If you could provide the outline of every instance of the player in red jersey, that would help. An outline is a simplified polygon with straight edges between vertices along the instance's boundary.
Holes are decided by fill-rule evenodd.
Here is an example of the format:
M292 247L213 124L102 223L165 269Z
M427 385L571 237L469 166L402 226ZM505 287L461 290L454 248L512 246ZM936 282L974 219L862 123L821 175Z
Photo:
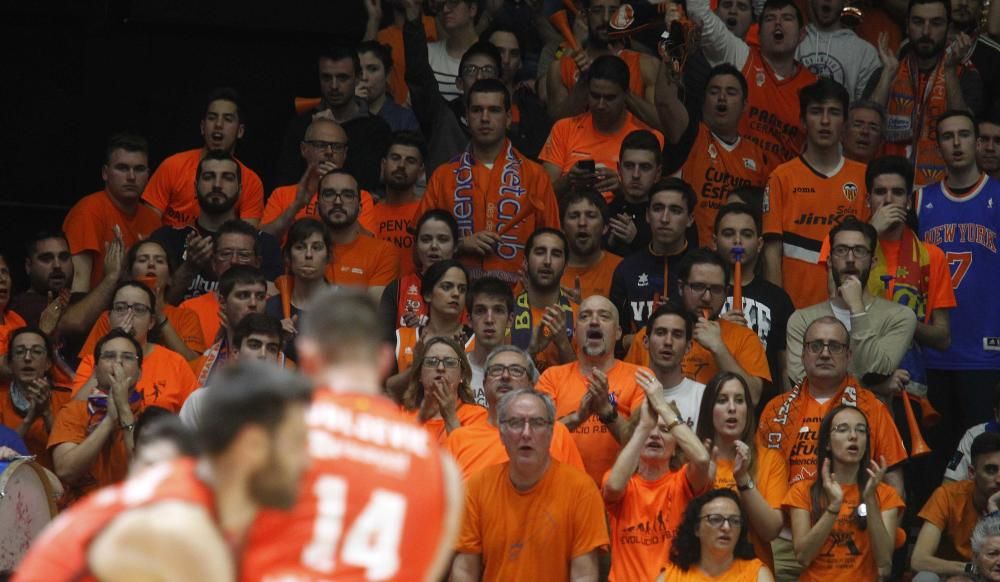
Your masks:
M201 426L198 435L202 451L201 458L161 463L141 471L126 481L97 491L82 500L50 524L36 540L16 570L14 582L158 581L223 582L236 580L237 561L233 553L241 544L260 506L290 508L295 502L299 481L307 464L305 415L312 392L309 381L275 366L240 362L220 373L203 400L204 413L214 421Z
M439 580L448 564L459 526L463 499L459 471L423 428L404 416L396 405L382 395L382 380L392 364L392 349L382 343L375 304L359 292L328 290L317 296L305 312L297 342L300 368L319 386L308 418L310 467L293 512L262 512L250 532L241 573L242 581L310 581Z

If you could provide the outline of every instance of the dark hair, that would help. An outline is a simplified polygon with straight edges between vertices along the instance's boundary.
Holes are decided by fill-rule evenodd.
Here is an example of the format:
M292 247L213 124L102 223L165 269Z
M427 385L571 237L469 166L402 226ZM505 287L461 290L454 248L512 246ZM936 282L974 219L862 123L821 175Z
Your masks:
M734 558L748 560L754 558L754 550L748 539L749 521L736 493L730 489L723 489L717 488L709 491L697 497L687 504L683 517L677 529L671 547L669 557L671 562L686 572L693 566L699 563L701 558L701 549L700 540L697 534L698 525L701 521L701 511L704 506L718 498L727 498L734 502L739 509L742 523L734 550Z
M678 270L678 279L682 282L687 282L693 266L701 264L715 265L722 269L724 277L724 285L728 286L730 282L730 265L728 261L720 257L718 253L707 247L701 247L690 251L685 255L680 264Z
M148 406L142 411L135 420L134 439L136 449L147 445L155 441L167 441L173 444L183 456L192 457L197 456L199 452L198 443L193 432L180 419L177 415L166 409L158 406Z
M144 292L149 300L151 313L155 314L157 306L155 292L142 282L137 280L126 280L118 283L115 288L112 294L112 303L114 302L114 298L121 289L128 288L135 288Z
M852 102L848 110L848 117L853 111L866 109L878 113L882 121L882 129L884 130L886 118L886 111L884 106L879 103L869 99L865 99Z
M748 84L746 78L740 70L730 63L721 63L711 68L705 81L706 85L714 78L720 76L732 76L736 78L742 90L742 97L745 102L748 98ZM707 98L707 91L704 97Z
M175 267L175 263L173 257L162 243L156 239L148 238L143 240L139 240L128 249L125 261L126 268L130 273L134 266L139 254L139 250L142 246L150 244L157 246L164 252L169 274L173 274Z
M39 230L29 237L25 244L26 257L31 259L37 250L37 246L40 242L52 239L58 239L63 241L69 247L68 239L62 230Z
M799 92L800 119L806 120L807 109L810 105L822 103L829 100L835 100L841 105L843 114L846 118L850 104L850 97L846 89L842 84L826 77L820 77L818 80L811 84L802 88Z
M391 47L376 40L362 41L357 47L357 54L371 53L380 61L384 69L387 73L392 69L394 65L391 52Z
M907 159L900 156L881 156L868 163L865 175L865 181L867 192L871 195L874 179L880 176L888 174L893 174L901 176L905 181L908 197L912 195L914 172L912 164Z
M454 244L457 245L459 240L459 228L456 219L452 213L443 209L433 208L424 212L417 221L415 229L415 235L419 235L421 229L428 221L435 220L445 223L449 228L452 235Z
M609 209L606 201L601 193L591 188L574 188L568 192L561 202L561 220L565 222L567 212L570 206L579 202L586 201L597 208L604 222L607 223L608 219Z
M106 149L105 158L105 165L110 164L112 153L117 150L121 150L132 153L141 153L148 156L148 141L143 137L136 134L124 132L118 132L109 137Z
M389 143L385 153L386 158L392 146L397 145L412 147L418 149L421 157L421 164L426 159L427 149L427 142L419 132L411 130L400 130L392 133Z
M763 24L764 15L769 11L774 11L781 10L789 6L793 8L800 28L804 26L804 18L802 12L793 0L767 0L761 10L758 16L758 25Z
M195 180L196 184L200 179L204 162L209 161L231 161L236 167L236 175L240 190L242 193L242 169L239 162L229 153L221 150L207 150L199 161L197 165Z
M54 360L54 345L50 337L37 326L28 325L20 327L12 331L9 336L6 347L6 359L9 363L12 357L14 342L19 336L27 334L35 334L42 338L50 363Z
M332 362L339 362L348 357L355 361L358 356L356 348L368 349L373 354L382 344L382 335L375 303L365 291L357 289L328 287L316 293L308 303L300 319L299 337L314 341L322 351L324 358Z
M104 345L111 340L122 338L126 339L132 344L136 351L137 360L137 364L141 369L144 355L142 347L136 338L129 333L120 328L113 328L106 334L99 339L95 345L93 357L94 357L94 365L96 370L97 363L103 350Z
M817 477L810 487L811 515L813 522L818 521L829 504L823 485L821 473L824 464L829 458L831 474L834 470L834 462L831 447L831 436L833 420L838 413L845 410L854 410L860 414L869 428L863 453L857 469L857 486L859 491L864 491L869 478L867 471L870 465L871 445L872 434L870 429L871 425L865 413L858 407L845 404L840 404L829 411L824 417L820 425L816 449L816 458L815 469ZM859 523L859 527L864 528L864 523Z
M977 138L979 135L979 127L974 117L969 111L958 109L949 109L937 117L935 121L935 131L938 135L937 140L940 141L940 132L939 127L942 122L953 117L963 117L969 120L973 128L974 134Z
M434 287L445 275L450 270L454 268L460 270L466 278L467 283L469 279L469 275L462 263L455 259L446 259L437 262L430 266L426 270L421 276L421 294L428 303L428 307L430 302L427 298L432 292Z
M869 250L874 253L878 240L878 234L875 228L870 224L863 222L857 218L849 215L842 220L841 223L833 227L829 233L829 242L832 249L836 235L842 232L848 232L852 231L862 233L868 241Z
M424 343L422 349L415 351L412 367L412 372L409 383L402 396L401 404L408 410L414 410L419 409L426 395L426 391L420 380L426 354L433 345L443 343L453 350L460 361L461 374L457 390L459 403L477 406L470 384L471 380L471 367L463 347L454 338L442 336L435 336Z
M230 219L221 224L213 238L213 248L216 247L223 236L229 234L237 234L249 237L254 241L254 252L258 257L260 254L258 235L257 229L248 223L240 219Z
M341 60L350 59L352 62L356 78L360 74L361 70L360 60L358 55L358 51L351 47L340 45L333 45L327 47L320 51L317 61L322 60L328 60L336 62Z
M908 6L906 14L908 20L915 5L932 4L938 3L944 5L946 12L946 18L949 25L952 21L952 12L950 2L949 0L910 0Z
M653 133L647 130L635 130L626 135L622 141L619 153L619 159L623 158L626 150L640 150L652 152L656 155L656 163L662 166L662 149L659 141Z
M754 445L757 426L753 401L747 382L741 375L726 371L721 371L711 378L706 386L701 399L698 416L698 421L695 430L700 440L711 439L715 442L715 431L713 411L719 393L725 384L734 380L738 382L742 388L747 410L745 426L740 436L739 440L749 445L750 459L748 473L752 478L756 478L757 456Z
M686 310L675 302L669 301L658 306L649 317L646 324L646 330L647 338L651 336L655 321L659 318L666 315L675 315L683 319L685 327L685 339L690 341L692 337L694 324L695 324L694 317Z
M521 32L510 26L507 26L503 24L494 23L479 35L479 40L490 42L490 37L495 33L501 32L510 34L515 37L519 49L523 54L525 45L524 38Z
M679 178L673 177L668 177L660 180L655 183L650 190L649 202L647 208L651 208L655 194L664 191L676 191L681 193L687 207L687 212L688 216L692 215L697 204L697 196L692 187L685 181Z
M295 221L289 229L285 245L283 250L286 261L290 262L291 252L294 245L304 241L314 234L320 234L329 256L332 252L333 248L333 243L332 236L325 224L318 220L310 217L305 217Z
M482 276L471 284L466 295L466 308L469 314L471 315L476 298L482 296L494 297L503 299L509 315L514 312L514 299L512 291L509 285L498 278L491 276Z
M246 338L255 333L276 337L280 343L284 338L284 332L280 321L274 317L265 313L247 313L236 325L233 332L234 342L234 348L239 349Z
M236 90L230 87L217 87L210 91L205 101L206 114L209 107L213 102L222 100L232 102L236 107L236 112L239 123L244 123L244 115L241 98Z
M970 448L970 458L974 465L977 458L982 455L993 453L1000 451L1000 434L987 430L974 438Z
M525 244L524 253L526 258L531 252L538 237L545 234L556 236L562 243L564 252L568 257L569 247L568 239L563 231L561 230L549 227L541 227L535 229L528 238Z
M290 372L281 367L254 361L236 361L222 368L212 379L212 386L205 391L202 401L203 417L212 421L199 423L198 435L205 452L209 454L222 453L247 425L259 425L272 432L284 418L288 406L293 403L310 403L312 395L312 385L303 375Z
M471 108L471 98L473 94L484 93L497 93L502 94L505 111L511 111L511 97L509 92L503 82L495 78L483 78L475 81L466 93L466 106Z
M460 60L459 69L459 76L461 76L461 72L464 68L468 59L474 56L485 56L493 60L499 74L502 60L499 51L496 46L489 42L484 40L479 40L471 45L463 54Z
M594 80L605 80L614 83L620 87L623 92L628 92L630 84L630 72L626 63L619 57L610 54L600 56L593 61L586 75L588 82Z
M258 268L248 265L233 265L220 276L218 290L223 304L237 285L263 284L266 288L267 280L262 271Z
M760 214L757 212L748 204L740 202L732 202L724 205L717 212L714 224L713 232L718 234L722 219L726 216L731 215L746 215L752 218L756 231L757 237L761 236L762 230L762 220Z

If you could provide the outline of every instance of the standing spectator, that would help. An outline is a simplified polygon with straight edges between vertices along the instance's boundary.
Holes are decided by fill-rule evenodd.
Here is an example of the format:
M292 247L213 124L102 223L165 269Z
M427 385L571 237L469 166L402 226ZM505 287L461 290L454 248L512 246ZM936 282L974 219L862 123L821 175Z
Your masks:
M478 39L475 26L482 9L482 0L458 0L453 2L441 2L438 21L442 30L444 39L427 44L428 61L438 84L438 91L449 101L458 98L461 94L455 83L460 75L460 62L464 54ZM404 0L404 8L408 5ZM408 1L415 4L413 0Z
M601 247L602 236L608 229L608 207L602 196L596 190L580 190L571 192L564 200L561 221L568 243L568 256L561 280L561 286L565 289L579 289L579 299L595 295L609 296L614 271L623 258Z
M491 409L491 405L484 390L486 381L486 363L493 350L506 343L513 322L514 298L510 288L504 282L492 277L483 277L471 285L466 295L466 308L475 346L466 355L473 373L470 382L476 402ZM532 387L537 378L531 378Z
M971 111L978 117L1000 114L1000 45L995 38L987 34L986 27L980 27L984 20L983 0L951 0L951 12L952 26L949 34L960 32L970 36L971 48L962 56L967 67L970 63L979 73L982 80L981 106Z
M675 405L680 416L692 431L699 423L699 413L706 385L684 376L682 362L692 346L691 339L694 326L694 317L677 304L669 302L658 307L650 317L646 327L646 332L642 342L644 350L648 353L648 365L662 387L665 398Z
M1000 119L1000 115L989 118L977 120L978 133L976 145L976 159L978 168L996 180L1000 174Z
M361 66L360 82L356 86L356 95L367 103L369 113L381 117L389 126L392 131L419 131L419 124L413 111L397 103L393 95L388 93L388 82L394 66L390 47L377 41L364 41L357 47Z
M831 2L819 0L808 0L809 23L805 28L805 36L796 49L796 58L818 77L826 77L838 82L847 89L851 102L861 99L868 82L880 65L879 56L874 46L861 38L853 31L841 23L842 11L847 2L843 0L835 0Z
M618 167L620 188L608 205L607 224L604 235L604 246L613 253L625 257L647 247L651 239L651 229L646 217L652 187L661 180L663 167L660 142L652 132L640 128L629 133L621 143ZM576 191L591 189L584 186L576 186L570 192L569 197ZM565 207L568 197L564 197L562 202Z
M852 103L849 109L842 142L844 156L849 159L866 165L881 153L886 126L885 108L879 104L868 100L859 100Z
M398 249L400 261L400 274L413 272L413 223L420 217L414 215L421 201L416 191L416 184L424 173L424 160L426 156L426 147L423 139L418 132L402 131L393 134L390 145L381 162L383 180L385 191L366 218L363 208L360 220L376 238L394 244Z

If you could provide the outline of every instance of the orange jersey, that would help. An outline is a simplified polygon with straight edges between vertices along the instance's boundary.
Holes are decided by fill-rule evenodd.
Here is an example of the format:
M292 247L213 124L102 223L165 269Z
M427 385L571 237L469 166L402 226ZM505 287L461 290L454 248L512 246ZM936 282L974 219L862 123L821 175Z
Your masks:
M828 177L813 169L801 156L777 167L769 178L763 204L763 232L765 237L780 237L782 245L782 285L798 309L826 301L829 297L827 286L827 269L818 262L823 240L827 238L830 230L847 216L853 216L866 223L871 212L866 204L865 165L845 158L837 171Z
M575 286L575 278L580 277L581 300L594 295L608 297L614 272L618 265L622 261L622 257L607 251L602 251L603 255L600 261L587 269L567 265L560 282L562 286L572 290Z
M615 54L626 63L629 70L629 91L640 98L645 97L645 87L641 67L641 53L624 49ZM580 76L580 71L573 59L568 56L562 56L559 60L560 78L567 91L572 91Z
M220 312L221 307L216 292L209 292L184 301L179 305L180 309L185 309L195 313L199 321L205 342L209 345L215 342L221 327Z
M580 160L591 159L613 171L618 172L621 143L630 132L637 130L647 130L655 135L662 150L664 143L662 134L641 121L626 110L623 124L614 134L606 134L598 131L594 125L592 115L588 112L575 117L558 120L553 126L550 134L539 155L540 160L557 166L564 175ZM613 192L603 192L605 199L609 204L613 198Z
M51 456L48 449L49 432L46 428L44 418L39 415L32 423L25 433L22 438L30 454L37 456L37 461L49 470L54 470ZM10 393L10 381L0 384L0 423L15 431L23 424L24 416L15 408ZM51 385L49 401L49 411L54 420L71 397L71 389L62 386Z
M415 271L413 259L413 248L415 236L408 231L416 225L415 213L421 202L418 200L400 205L395 205L383 202L374 205L367 220L363 217L359 218L362 223L377 239L391 243L397 247L400 266L399 271L401 275Z
M279 218L293 203L296 197L298 188L296 183L275 188L271 193L266 202L260 224L265 225ZM367 224L374 204L371 194L363 188L360 192L360 212L358 220L363 226ZM322 220L317 213L318 196L314 194L306 205L295 214L294 220L309 217ZM280 233L279 240L283 246L287 238L287 231Z
M678 172L678 176L690 184L696 193L698 201L694 211L694 219L698 229L699 243L708 246L713 239L715 218L719 208L726 204L728 195L732 190L749 186L764 187L771 169L769 158L754 141L741 137L732 145L727 144L714 135L704 123L700 123L697 135L685 162Z
M405 104L409 98L409 90L405 80L406 65L402 29L400 25L393 24L378 31L376 38L379 43L389 45L391 52L393 66L388 72L387 82L388 90L398 104ZM436 24L433 16L423 15L422 20L425 35L428 43L434 42L438 40Z
M976 483L972 480L944 483L934 491L918 515L921 519L938 527L941 532L941 541L934 555L939 559L959 561L968 561L972 559L971 538L972 532L981 515L972 502Z
M760 569L767 566L760 560L755 558L750 560L740 559L734 559L729 569L718 577L710 576L700 569L697 564L693 565L685 572L673 563L668 563L666 567L664 582L711 582L715 581L736 582L757 582Z
M463 479L467 481L473 475L484 468L508 462L509 457L501 439L499 429L487 422L463 426L447 436L447 449L457 463L462 473ZM561 423L555 422L549 452L553 459L585 471L581 456L567 428Z
M164 312L171 325L189 349L199 354L205 351L206 345L198 315L192 310L182 307L177 307L168 304L164 306ZM93 355L97 342L110 331L109 314L105 310L95 323L83 346L79 352L79 356Z
M0 355L6 354L9 346L9 338L11 333L16 330L27 325L26 321L22 317L12 310L8 310L0 314Z
M63 228L72 254L90 252L92 259L90 289L94 288L103 278L105 244L115 239L114 227L118 225L126 250L139 241L148 238L150 234L162 225L160 216L146 205L139 203L134 214L127 214L115 205L107 191L102 190L84 197L71 208L64 219Z
M194 224L200 213L200 208L197 201L195 188L197 168L203 154L202 147L175 154L165 159L151 177L142 196L143 201L159 211L162 215L162 221L165 226L180 227ZM235 207L238 216L243 219L260 220L264 205L264 194L263 183L255 172L237 160L241 171L241 187L239 197Z
M334 245L331 261L326 268L326 279L333 284L345 286L370 287L386 286L399 276L398 250L391 244L363 234L358 234L352 243Z
M816 76L806 67L797 62L798 70L794 76L780 80L763 58L759 47L751 46L742 72L749 85L748 106L741 119L739 133L753 140L777 164L799 155L805 142L805 131L800 118L799 91L817 80Z
M860 503L860 492L857 484L842 484L844 498L833 528L819 552L810 564L804 568L799 577L799 582L823 582L831 580L878 580L879 576L868 531L859 529L853 514ZM782 505L788 510L793 509L812 510L810 487L813 481L804 481L791 486ZM892 487L880 482L876 491L880 511L904 508L903 501Z
M587 472L598 485L605 473L611 469L622 447L596 416L592 415L571 434L583 458ZM576 411L582 398L586 392L587 379L581 374L579 361L548 368L539 379L535 389L551 395L556 407L556 417L561 418ZM636 383L635 376L639 366L616 360L611 369L607 371L609 394L613 396L618 413L627 417L637 410L645 398L644 390Z
M680 471L668 472L656 481L649 481L636 474L629 479L623 497L614 503L606 503L611 533L611 551L613 557L609 582L626 582L655 579L662 563L669 553L676 530L682 521L685 508L700 493L692 490L687 478L688 468L686 464ZM606 483L610 472L605 475L602 483Z
M761 415L757 433L757 446L777 450L788 463L789 486L801 481L815 480L818 473L816 466L816 449L822 418L835 407L841 404L854 406L866 415L870 427L871 457L876 460L884 456L890 468L907 459L907 454L891 413L873 393L861 387L857 380L848 376L837 393L822 404L811 396L807 380L790 392L778 395L767 403Z
M27 554L18 565L14 579L18 582L88 582L97 580L89 570L88 551L91 544L110 523L124 512L161 503L186 503L196 505L214 517L216 513L214 494L195 474L196 460L182 459L177 461L162 463L141 472L123 483L105 488L82 500L63 513L43 530L40 536L33 541Z
M260 512L248 535L240 576L243 582L266 580L424 580L443 539L446 498L442 452L424 429L401 414L397 406L382 397L342 394L323 389L317 391L308 417L311 466L305 477L294 510Z
M551 459L543 478L527 491L516 491L510 480L508 470L509 462L485 468L474 475L467 483L465 514L456 550L461 553L480 554L483 567L482 582L534 580L543 581L569 580L571 559L608 546L609 541L600 494L585 472Z
M560 228L559 211L551 181L542 166L518 153L508 140L489 169L481 160L475 160L471 153L465 152L455 159L438 167L432 175L427 188L413 216L414 225L428 209L442 209L452 213L458 222L460 238L485 230L500 234L500 241L492 253L482 258L467 258L465 262L473 279L488 274L499 276L513 285L524 262L524 246L529 236L539 227Z
M153 350L143 358L141 374L135 389L141 393L144 406L156 406L168 409L177 414L189 394L197 388L197 380L188 363L181 355L161 346L153 346ZM74 397L94 373L94 354L86 354L80 361L72 388Z

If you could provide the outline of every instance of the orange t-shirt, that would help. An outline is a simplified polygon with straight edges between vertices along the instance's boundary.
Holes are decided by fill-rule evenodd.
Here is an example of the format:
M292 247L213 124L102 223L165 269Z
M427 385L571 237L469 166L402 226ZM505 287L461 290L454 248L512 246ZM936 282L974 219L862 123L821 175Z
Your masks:
M26 322L22 317L12 310L8 310L0 314L2 318L2 322L0 322L0 355L6 354L9 346L9 338L11 333L19 328L27 326Z
M749 85L749 92L746 108L740 122L739 133L751 139L767 154L773 157L772 164L778 164L799 155L805 142L805 130L801 122L798 96L801 89L815 82L817 78L809 69L799 63L795 76L779 80L761 55L760 48L751 46L742 72Z
M704 123L700 123L696 137L686 160L678 172L678 176L690 184L695 192L698 200L694 213L700 244L708 246L713 239L715 219L719 208L726 204L728 195L732 190L749 186L764 187L771 169L770 159L752 139L740 137L735 144L729 145L716 137Z
M150 234L162 225L160 216L144 204L138 204L134 215L128 215L115 205L105 189L84 197L71 208L64 220L63 227L72 255L90 251L92 259L90 287L94 288L103 278L105 244L115 239L113 228L117 225L120 229L127 250L138 241L148 238Z
M391 244L363 234L358 234L352 243L334 246L331 262L327 265L326 274L327 280L334 284L345 286L371 287L386 286L399 276L398 250Z
M401 26L393 24L378 31L376 38L379 43L386 44L390 46L393 66L389 73L387 81L388 91L398 104L405 104L409 98L409 90L405 80L406 63L403 39ZM436 25L434 17L427 15L422 15L422 21L425 35L428 43L434 42L438 40Z
M767 403L761 415L756 437L758 446L777 450L787 461L790 486L800 481L813 481L817 477L816 460L816 449L821 421L830 410L841 404L855 406L866 415L870 428L870 446L872 459L877 459L884 456L890 468L907 459L907 453L891 413L873 393L861 387L857 380L848 375L837 393L822 405L810 395L808 380L788 393L780 394Z
M184 301L180 304L179 308L194 312L198 319L206 345L210 345L215 342L221 327L220 311L221 307L216 292L209 292Z
M471 404L459 401L456 409L456 413L461 427L480 425L488 425L488 410L477 404ZM427 431L443 448L446 444L449 436L443 419L439 417L426 420L422 425ZM417 411L407 412L415 420L417 416Z
M484 468L467 481L465 513L456 549L460 553L480 554L483 568L482 582L522 580L568 580L571 560L598 549L607 549L609 540L601 497L592 480L582 471L553 459L540 481L527 491L517 491L510 481L508 470L509 462Z
M641 53L624 49L615 54L626 63L629 70L629 91L640 98L645 97L645 85L641 68ZM580 71L573 59L568 56L561 56L559 63L561 80L567 90L571 91L579 79Z
M260 224L265 225L277 219L295 200L298 188L297 184L275 187L267 199L263 212ZM371 212L374 206L374 201L369 191L362 189L360 193L360 213L358 219L359 223L368 228ZM294 220L309 217L322 220L317 214L318 195L314 194L306 205L295 214ZM283 246L287 239L287 230L278 237Z
M666 566L664 582L711 582L715 581L736 582L757 582L760 569L767 566L760 560L755 558L750 560L734 559L729 569L718 577L710 576L704 572L695 564L686 572L674 564L669 562Z
M566 174L573 165L580 160L593 159L596 164L602 164L613 171L618 172L621 143L630 132L637 130L648 130L655 135L662 149L664 142L663 136L658 130L651 128L637 118L630 112L626 111L624 121L618 131L612 134L601 133L594 127L592 114L588 112L577 116L556 121L539 155L539 160L551 163L560 168L562 174ZM614 192L603 192L605 199L609 204L614 197Z
M682 521L685 508L699 493L692 490L687 478L688 468L686 464L677 472L668 472L656 481L648 481L636 474L629 479L623 497L616 502L606 504L611 534L611 551L614 556L608 581L615 582L647 581L655 579L663 561L669 553L676 530ZM607 482L610 472L604 475L602 486Z
M22 438L30 454L37 456L37 461L50 470L54 470L51 457L48 448L49 433L46 429L44 420L40 415L34 421ZM16 431L23 423L24 417L18 413L13 404L10 394L10 381L0 384L0 424ZM54 420L71 398L71 389L56 385L51 385L49 404L50 412Z
M168 304L164 306L164 311L168 320L189 349L199 354L205 351L206 345L198 315L193 311L184 307L176 307ZM81 358L87 355L93 355L97 342L110 331L109 313L105 310L95 323L83 346L79 352Z
M419 200L399 205L394 205L384 202L375 204L366 222L362 219L362 223L377 239L391 243L397 247L400 266L399 270L400 274L405 274L415 271L413 259L413 247L416 237L408 231L416 225L415 213L420 204Z
M447 449L459 466L465 481L482 469L509 461L509 457L501 439L500 430L487 422L463 426L448 435L446 443ZM553 459L585 471L581 456L567 428L562 423L556 422L553 428L553 433L549 451Z
M611 469L622 447L596 416L592 415L571 434L583 458L587 472L596 484L600 483L605 473ZM586 391L587 379L581 374L579 361L548 368L539 379L535 388L552 396L556 409L556 417L561 418L576 411ZM614 397L618 413L626 417L631 416L641 405L645 397L644 390L636 383L635 376L639 366L615 360L611 369L607 372L609 392Z
M269 510L260 512L250 529L240 567L240 582L257 582L262 580L299 579L300 574L311 580L425 580L443 540L446 497L442 459L444 454L425 430L399 412L398 407L383 397L354 394L336 394L326 389L318 389L308 416L311 465L303 480L296 506L290 511ZM344 534L328 537L330 531Z
M510 284L514 283L524 263L524 246L531 234L539 227L560 228L559 211L551 181L542 166L519 153L507 141L489 169L481 160L473 160L471 171L463 169L461 157L437 168L432 175L427 188L413 216L414 225L428 209L442 209L452 213L458 222L460 238L485 230L500 233L501 240L492 254L482 258L468 257L464 261L473 279L480 277L484 272L501 277ZM520 163L519 174L506 167L515 163L507 158L509 152Z
M603 255L600 261L594 265L586 269L567 265L560 282L563 287L573 289L575 285L575 277L580 276L581 301L593 295L608 297L614 272L618 265L623 259L619 256L608 251L603 251Z
M800 573L799 582L824 582L830 580L879 580L878 570L867 530L860 530L852 514L860 503L860 492L857 484L842 484L844 498L834 526L814 560ZM813 481L803 481L791 486L783 502L783 508L811 511L810 487ZM904 503L895 490L885 483L880 483L876 491L880 511L904 508Z
M189 394L197 388L197 381L187 361L177 353L161 346L153 346L153 350L144 357L140 377L136 385L136 390L142 393L143 406L159 406L177 414ZM94 372L94 357L92 353L82 357L76 372L73 390L74 398Z
M180 227L194 224L200 213L200 209L196 196L196 179L197 167L203 154L202 147L177 153L166 158L152 175L143 193L142 200L162 213L162 221L165 226ZM260 220L264 205L264 194L263 183L255 172L237 160L241 171L241 190L235 208L240 218L245 219Z
M959 561L968 561L972 559L971 540L972 532L980 517L980 512L974 507L973 498L975 483L972 479L960 481L944 483L935 490L918 515L922 519L938 527L941 532L941 541L934 555L940 559Z
M763 204L763 232L765 237L780 237L782 245L782 285L798 310L829 299L826 268L818 262L823 241L834 226L850 215L864 222L869 219L870 211L866 202L865 165L845 158L837 172L827 178L808 165L801 156L776 167L769 178Z

